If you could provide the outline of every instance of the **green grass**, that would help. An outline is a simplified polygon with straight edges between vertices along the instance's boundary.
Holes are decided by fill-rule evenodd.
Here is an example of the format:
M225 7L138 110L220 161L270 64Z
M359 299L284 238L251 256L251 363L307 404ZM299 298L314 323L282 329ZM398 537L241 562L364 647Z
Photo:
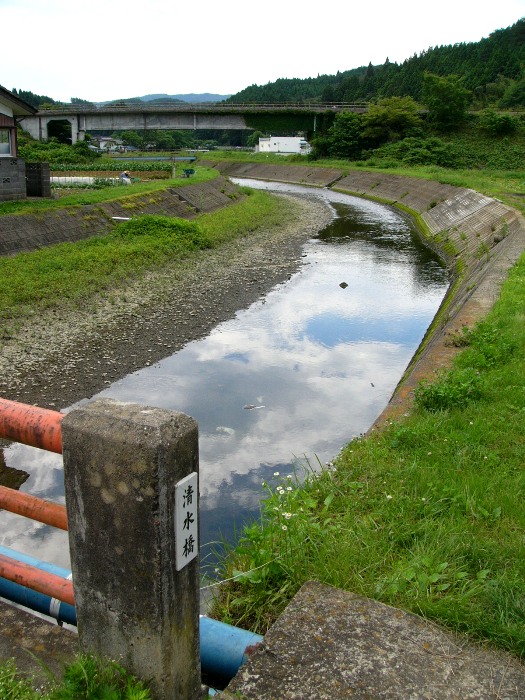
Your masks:
M329 466L302 474L279 475L267 486L260 523L247 527L236 549L224 560L224 577L239 577L223 589L213 611L219 618L263 632L305 580L314 579L409 610L525 658L525 562L522 537L525 530L525 448L523 430L525 422L525 255L510 273L499 300L485 320L456 339L464 347L453 368L420 387L414 411L366 438L360 437L349 443Z
M12 660L0 661L0 699L5 700L150 700L151 696L147 687L128 673L124 668L115 662L101 659L87 654L79 654L75 660L64 667L63 679L55 679L48 673L49 679L46 689L35 690L33 681L19 674Z
M101 203L123 198L125 196L139 195L166 189L170 187L180 187L207 181L218 177L218 171L200 166L195 169L196 173L189 178L183 177L171 179L134 183L126 187L125 193L122 186L87 191L83 189L68 196L63 196L57 199L50 199L44 198L0 203L0 215L11 214L23 214L40 212L59 209L66 207Z
M181 265L200 250L217 246L236 237L248 235L259 227L276 225L290 214L290 205L268 193L255 191L247 197L219 211L204 215L191 222L165 217L143 216L117 226L111 234L75 243L64 243L10 257L0 258L0 317L6 335L24 320L48 308L65 308L81 304L98 294L105 294L129 280L136 279L150 270L169 265Z

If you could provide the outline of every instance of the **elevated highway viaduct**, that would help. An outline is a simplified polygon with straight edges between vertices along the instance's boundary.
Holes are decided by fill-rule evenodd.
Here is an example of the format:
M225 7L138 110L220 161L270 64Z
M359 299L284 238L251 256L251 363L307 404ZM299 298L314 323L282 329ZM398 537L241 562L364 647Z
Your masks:
M319 115L337 113L343 111L366 112L368 107L366 103L353 104L341 103L322 103L243 104L213 103L187 104L170 103L150 105L146 103L138 104L117 104L100 108L80 105L68 105L39 110L35 115L19 118L20 125L36 140L46 140L48 136L48 125L54 121L68 121L71 125L71 143L84 139L85 134L100 131L184 130L225 129L241 130L254 128L246 122L251 117L273 114L284 116L289 115L312 116L312 130L316 131L316 123Z

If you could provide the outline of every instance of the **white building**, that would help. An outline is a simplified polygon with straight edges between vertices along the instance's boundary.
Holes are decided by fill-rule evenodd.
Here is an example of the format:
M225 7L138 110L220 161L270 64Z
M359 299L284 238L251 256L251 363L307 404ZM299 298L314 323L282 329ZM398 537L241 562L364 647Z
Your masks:
M311 152L311 146L303 137L279 136L269 136L271 137L260 138L258 147L255 149L261 152L266 152L286 154L307 154Z

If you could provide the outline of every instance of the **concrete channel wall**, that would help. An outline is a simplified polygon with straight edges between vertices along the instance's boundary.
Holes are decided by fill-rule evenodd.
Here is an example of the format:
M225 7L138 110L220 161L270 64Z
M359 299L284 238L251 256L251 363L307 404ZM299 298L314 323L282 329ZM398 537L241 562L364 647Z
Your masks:
M170 216L192 220L199 212L208 212L230 205L240 197L238 189L222 176L210 181L162 190L146 194L125 196L111 202L89 205L82 205L27 214L9 215L0 217L0 255L10 255L64 242L73 242L107 233L117 224L113 217L127 218L139 214L150 214Z

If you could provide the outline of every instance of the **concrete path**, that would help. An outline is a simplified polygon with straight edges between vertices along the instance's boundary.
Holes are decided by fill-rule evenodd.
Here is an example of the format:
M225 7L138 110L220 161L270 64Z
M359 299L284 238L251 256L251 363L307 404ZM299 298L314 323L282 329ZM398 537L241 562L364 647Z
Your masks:
M13 658L20 673L28 677L34 677L37 684L46 683L49 671L54 675L60 677L64 663L72 659L77 649L78 638L75 632L51 623L41 618L5 603L0 600L0 662Z

